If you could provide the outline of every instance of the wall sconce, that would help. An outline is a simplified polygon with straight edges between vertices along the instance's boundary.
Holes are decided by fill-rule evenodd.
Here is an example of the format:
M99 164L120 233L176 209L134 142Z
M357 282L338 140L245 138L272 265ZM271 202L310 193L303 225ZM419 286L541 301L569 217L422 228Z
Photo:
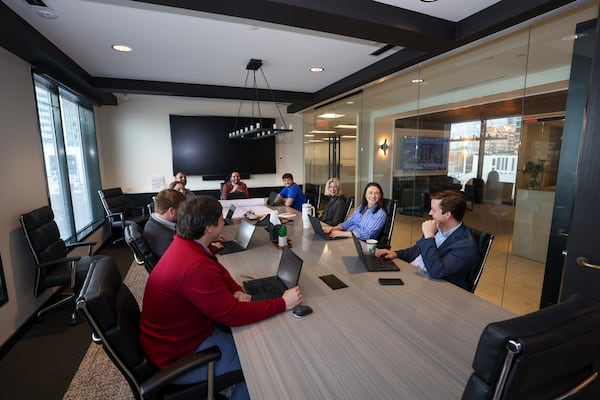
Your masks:
M384 141L380 146L380 148L383 152L384 156L385 156L389 147L387 143L387 139L384 139Z

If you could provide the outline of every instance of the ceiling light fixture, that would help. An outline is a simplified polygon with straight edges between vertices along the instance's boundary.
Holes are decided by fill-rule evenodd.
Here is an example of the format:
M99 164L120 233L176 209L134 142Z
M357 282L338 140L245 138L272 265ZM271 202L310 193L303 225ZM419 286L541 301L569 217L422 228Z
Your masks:
M343 129L356 129L357 127L356 125L346 124L342 124L334 126L334 128Z
M325 69L323 67L312 67L311 69L310 67L310 72L316 72L314 73L323 72Z
M413 79L412 78L411 83L415 84L419 83L423 83L424 81L423 79L419 78L415 79Z
M41 9L37 11L37 14L41 17L47 19L55 19L57 18L57 14L53 11L49 9Z
M251 89L256 95L256 100L247 100L252 102L252 114L251 119L256 122L239 130L237 126L237 119L234 127L234 131L228 133L230 139L242 139L251 140L260 139L276 135L282 133L293 132L292 125L287 125L273 94L265 75L261 68L262 66L262 60L258 59L250 59L246 67L247 72L244 87L244 91ZM266 86L283 124L279 129L275 123L272 127L265 127L263 123L261 114L259 94L256 77L256 70L260 70ZM248 88L248 79L252 70L253 78L253 86ZM240 105L238 111L238 119L244 100L243 95L240 101ZM256 103L258 114L257 118L254 114L254 104Z
M337 132L334 130L312 130L311 133L328 134L332 134Z
M111 46L112 49L119 52L131 52L132 50L133 49L129 46L120 44L115 44Z
M436 0L421 0L421 2L429 3L438 1Z

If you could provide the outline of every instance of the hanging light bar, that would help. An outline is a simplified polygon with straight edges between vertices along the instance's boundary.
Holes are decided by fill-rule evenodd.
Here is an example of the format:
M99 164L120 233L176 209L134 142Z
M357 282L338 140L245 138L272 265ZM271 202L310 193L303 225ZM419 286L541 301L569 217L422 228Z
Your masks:
M293 132L292 125L287 125L279 108L264 73L261 68L262 66L262 60L256 59L250 59L246 67L247 72L244 87L244 93L248 87L247 84L250 71L253 73L253 89L256 94L256 101L258 113L258 119L254 114L254 100L247 100L253 102L252 107L252 119L255 123L238 129L237 121L240 117L240 111L245 98L241 98L234 130L228 133L229 139L238 139L253 140L260 139L276 135L282 133ZM269 128L263 124L260 106L256 76L256 70L260 70L267 87L283 124L279 129L276 124Z

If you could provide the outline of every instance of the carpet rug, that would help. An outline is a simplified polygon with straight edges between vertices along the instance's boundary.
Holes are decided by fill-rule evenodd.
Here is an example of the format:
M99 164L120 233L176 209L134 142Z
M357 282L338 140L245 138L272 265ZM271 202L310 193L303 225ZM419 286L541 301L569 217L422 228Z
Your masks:
M134 399L131 389L123 376L106 354L102 347L92 342L82 361L65 394L63 399L68 400L77 400ZM148 276L143 266L139 265L134 262L129 269L124 281L140 305L141 308L143 293Z

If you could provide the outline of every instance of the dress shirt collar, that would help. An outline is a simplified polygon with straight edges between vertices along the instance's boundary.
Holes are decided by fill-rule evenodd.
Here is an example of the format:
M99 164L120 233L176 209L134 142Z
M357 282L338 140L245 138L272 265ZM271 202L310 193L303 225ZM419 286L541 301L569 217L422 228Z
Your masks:
M176 223L171 221L169 221L163 218L158 214L155 212L151 214L151 217L159 223L160 223L165 226L168 227L173 230L176 230Z

